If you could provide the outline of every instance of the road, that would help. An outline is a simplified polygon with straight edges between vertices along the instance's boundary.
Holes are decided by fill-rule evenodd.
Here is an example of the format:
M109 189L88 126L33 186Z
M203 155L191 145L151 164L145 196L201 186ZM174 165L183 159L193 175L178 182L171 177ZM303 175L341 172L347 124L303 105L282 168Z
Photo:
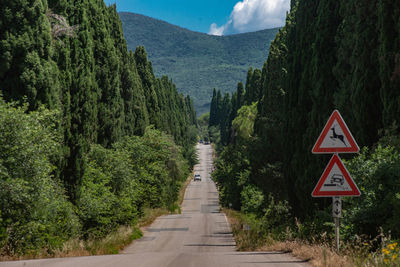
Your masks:
M67 258L6 262L1 262L0 266L12 267L17 266L34 267L32 266L57 267L97 267L106 266L123 267L128 266L159 267L195 267L244 266L249 267L262 266L297 267L309 265L287 254L279 252L237 252L234 239L232 235L230 227L224 214L219 212L218 192L214 183L210 178L210 173L212 166L212 150L210 145L197 145L200 162L194 169L195 173L200 173L202 181L191 181L186 191L182 205L182 214L161 216L149 227L145 230L142 238L134 242L118 255L111 255Z

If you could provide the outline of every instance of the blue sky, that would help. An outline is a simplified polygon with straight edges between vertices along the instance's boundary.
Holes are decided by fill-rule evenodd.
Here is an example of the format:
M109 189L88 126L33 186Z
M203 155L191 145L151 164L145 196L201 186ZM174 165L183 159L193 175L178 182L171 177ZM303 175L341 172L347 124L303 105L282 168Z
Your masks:
M286 13L289 10L290 0L203 0L200 1L186 0L105 0L106 5L116 3L118 11L125 11L137 13L163 20L175 25L195 31L217 35L222 35L254 31L263 29L283 26Z

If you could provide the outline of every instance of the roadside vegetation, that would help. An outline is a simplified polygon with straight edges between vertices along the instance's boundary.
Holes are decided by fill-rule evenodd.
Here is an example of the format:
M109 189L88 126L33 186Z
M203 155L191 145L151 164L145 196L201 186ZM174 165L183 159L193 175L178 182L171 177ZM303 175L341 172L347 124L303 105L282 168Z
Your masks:
M400 76L398 70L398 53L399 33L397 25L399 8L383 1L376 1L360 4L356 1L320 1L312 3L301 0L292 2L292 7L284 28L280 29L270 48L269 56L262 69L249 69L245 85L239 82L235 93L223 95L219 90L214 90L210 111L209 126L210 139L214 142L217 154L213 176L220 193L220 203L227 208L233 224L233 229L239 248L243 250L264 249L276 249L304 253L302 257L316 266L399 266L400 214L400 135L399 120ZM311 193L329 160L330 155L312 155L311 150L333 109L339 110L361 148L360 154L341 155L346 166L361 192L361 197L344 197L340 232L342 249L337 253L334 246L334 229L331 198L312 198Z
M143 136L125 137L108 149L94 143L85 158L85 170L75 204L68 200L62 184L54 174L58 170L54 164L61 146L61 138L56 126L59 124L58 112L45 109L26 113L27 105L20 107L15 104L7 104L0 98L0 164L1 176L0 185L2 189L0 193L1 221L0 219L1 255L3 260L13 259L61 256L72 256L115 253L135 239L141 236L140 228L150 223L158 216L172 212L179 212L179 199L190 172L188 161L183 158L181 148L176 145L171 137L151 127L147 128Z
M140 227L161 213L179 211L178 199L179 191L196 161L197 121L192 99L179 93L174 83L166 75L159 78L155 76L144 47L139 47L134 51L128 50L115 4L107 7L103 1L91 0L74 2L41 0L31 1L6 1L0 5L0 210L0 260L12 259L114 253L140 235Z

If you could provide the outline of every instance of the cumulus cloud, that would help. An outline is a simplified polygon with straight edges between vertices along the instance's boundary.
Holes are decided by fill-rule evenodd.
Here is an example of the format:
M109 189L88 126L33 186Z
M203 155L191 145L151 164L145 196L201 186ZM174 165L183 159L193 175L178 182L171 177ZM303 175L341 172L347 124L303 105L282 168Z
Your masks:
M220 35L236 33L240 33L260 30L269 28L280 27L284 25L285 23L286 12L290 9L290 0L244 0L237 3L234 7L229 20L226 24L219 26L214 22L210 26L209 34L214 35Z
M225 29L225 25L218 27L216 23L212 23L210 26L209 33L207 34L214 35L220 36L223 35Z

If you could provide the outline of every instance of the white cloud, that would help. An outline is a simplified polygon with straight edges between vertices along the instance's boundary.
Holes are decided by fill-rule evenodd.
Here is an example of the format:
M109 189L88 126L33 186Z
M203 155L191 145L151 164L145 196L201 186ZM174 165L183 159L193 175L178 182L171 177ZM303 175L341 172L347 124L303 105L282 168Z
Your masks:
M286 12L290 10L290 0L244 0L236 3L230 16L230 20L225 24L219 27L216 23L211 24L209 34L218 35L247 32L283 26L285 23Z
M216 23L212 23L210 26L209 33L207 34L219 36L223 35L225 29L225 25L224 25L220 27L218 27Z

